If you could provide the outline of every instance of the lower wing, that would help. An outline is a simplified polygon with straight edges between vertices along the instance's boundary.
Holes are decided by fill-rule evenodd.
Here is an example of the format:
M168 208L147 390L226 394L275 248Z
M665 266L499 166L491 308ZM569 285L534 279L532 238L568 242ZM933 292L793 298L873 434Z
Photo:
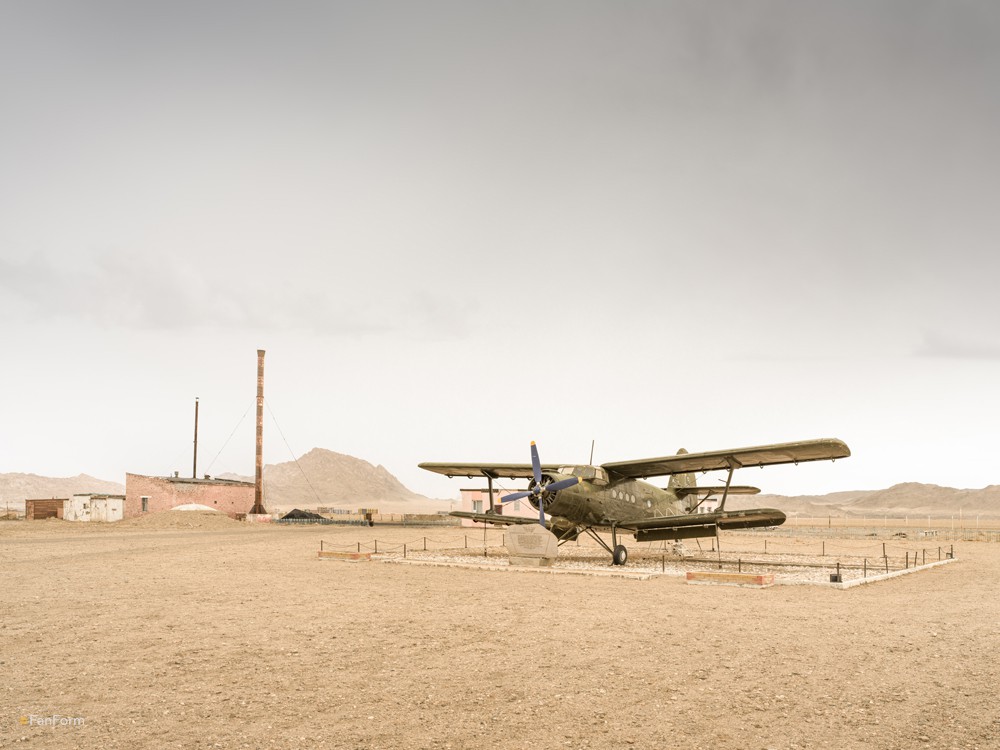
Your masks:
M633 530L638 542L714 536L718 530L755 528L781 525L787 519L783 511L767 508L758 508L745 510L697 514L687 514L656 518L646 518L617 524L618 528Z
M464 511L451 511L449 515L460 518L472 520L478 522L504 526L520 524L539 524L538 518L523 517L519 516L505 516L493 513L479 513Z

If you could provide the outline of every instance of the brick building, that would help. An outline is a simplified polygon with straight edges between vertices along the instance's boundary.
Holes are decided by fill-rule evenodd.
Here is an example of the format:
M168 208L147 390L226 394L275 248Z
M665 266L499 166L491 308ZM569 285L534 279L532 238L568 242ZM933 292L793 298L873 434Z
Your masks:
M255 485L251 482L210 478L156 477L127 473L124 515L128 518L168 510L180 505L191 504L203 505L236 518L247 514L254 505Z

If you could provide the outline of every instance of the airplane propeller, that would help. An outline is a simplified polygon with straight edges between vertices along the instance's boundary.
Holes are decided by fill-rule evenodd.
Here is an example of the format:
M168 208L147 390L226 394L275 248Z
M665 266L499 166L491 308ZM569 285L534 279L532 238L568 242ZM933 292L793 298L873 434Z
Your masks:
M533 481L528 490L514 493L501 498L501 503L512 502L526 497L530 497L536 500L539 511L539 523L545 527L543 503L544 499L556 493L561 490L579 483L579 478L575 477L554 482L543 484L544 477L541 472L541 465L536 445L533 440L530 447Z

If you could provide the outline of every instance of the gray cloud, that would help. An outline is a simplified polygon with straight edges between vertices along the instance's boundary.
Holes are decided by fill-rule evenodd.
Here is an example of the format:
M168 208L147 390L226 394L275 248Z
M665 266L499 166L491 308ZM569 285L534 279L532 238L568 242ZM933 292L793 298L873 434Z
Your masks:
M974 360L1000 360L1000 340L992 339L974 338L959 332L924 331L923 340L914 353L921 357Z
M0 258L0 287L9 315L28 320L83 318L103 327L152 331L219 329L309 332L316 335L386 336L390 335L447 340L465 336L479 306L473 300L440 298L418 287L401 292L381 285L382 277L375 273L361 286L305 271L276 276L266 273L208 274L182 257L171 258L108 250L70 263L58 263L37 255L20 262Z

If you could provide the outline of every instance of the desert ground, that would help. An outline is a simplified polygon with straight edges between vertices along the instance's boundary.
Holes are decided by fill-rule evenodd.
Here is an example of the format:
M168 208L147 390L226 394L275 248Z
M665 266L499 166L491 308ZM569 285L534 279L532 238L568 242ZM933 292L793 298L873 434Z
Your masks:
M688 585L680 577L622 578L501 572L452 567L318 560L317 550L382 540L383 546L456 535L456 529L251 526L220 518L169 514L111 525L76 525L58 521L0 523L0 746L60 748L567 748L619 746L643 748L1000 748L1000 596L1000 543L956 542L956 563L848 590L809 586L778 586L762 590ZM742 542L723 534L724 550Z

